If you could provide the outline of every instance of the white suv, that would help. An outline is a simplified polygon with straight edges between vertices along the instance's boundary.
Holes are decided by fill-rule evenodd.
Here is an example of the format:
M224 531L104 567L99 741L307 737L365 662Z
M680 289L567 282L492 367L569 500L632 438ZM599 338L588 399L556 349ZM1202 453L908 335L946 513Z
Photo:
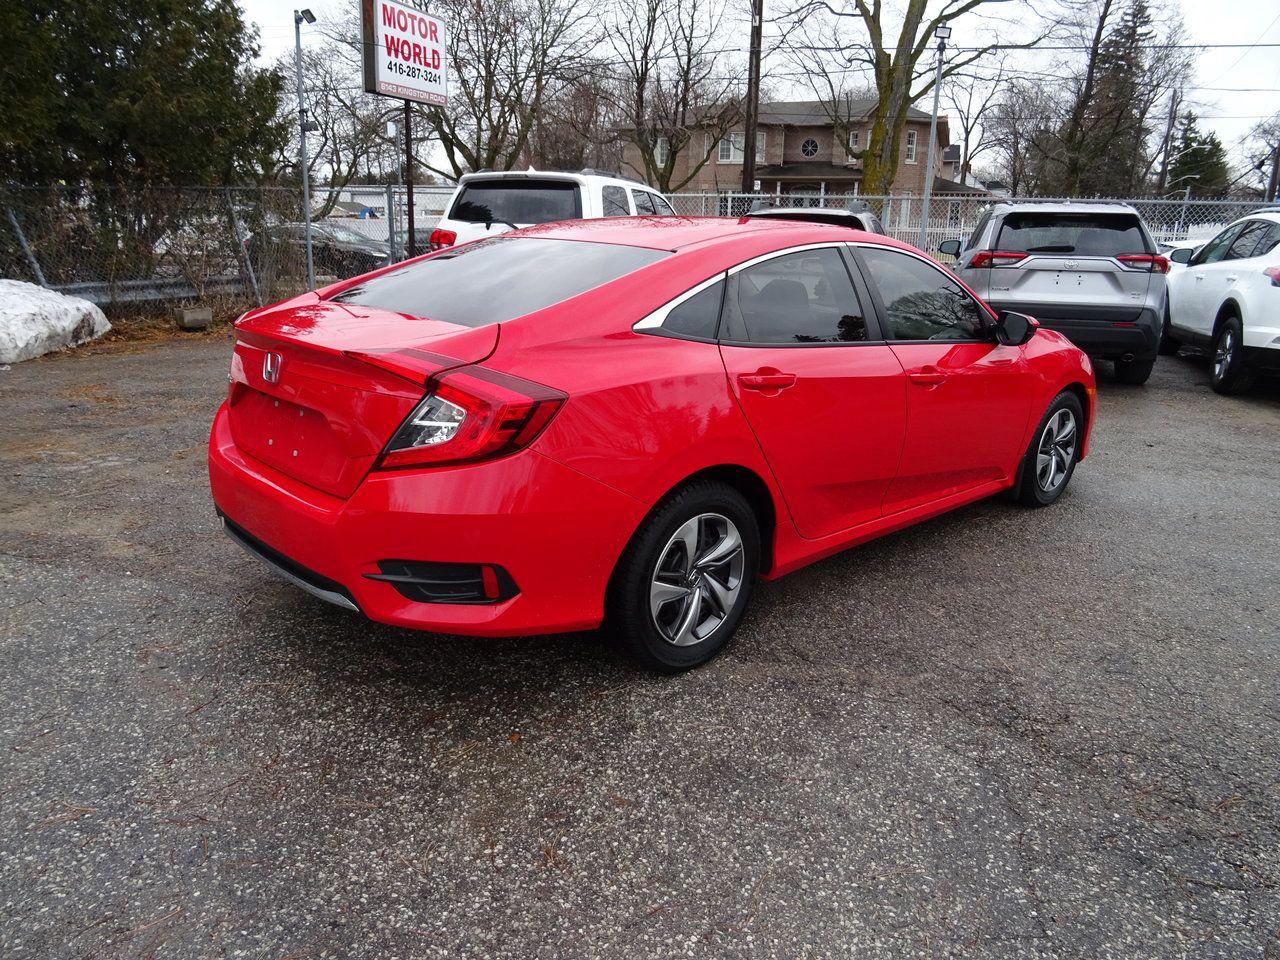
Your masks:
M1190 344L1212 348L1211 385L1220 394L1240 393L1250 386L1258 370L1280 371L1280 207L1255 212L1230 225L1189 257L1186 268L1170 276L1168 345Z
M607 175L588 168L576 173L529 171L479 172L462 176L445 212L430 235L429 248L434 250L532 225L563 220L652 215L675 215L671 205L661 194L641 183L613 175Z

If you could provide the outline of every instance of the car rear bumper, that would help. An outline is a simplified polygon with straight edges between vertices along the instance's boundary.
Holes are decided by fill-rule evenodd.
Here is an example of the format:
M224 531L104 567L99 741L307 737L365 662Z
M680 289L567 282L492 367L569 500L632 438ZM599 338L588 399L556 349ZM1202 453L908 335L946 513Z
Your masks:
M500 460L451 468L372 473L346 501L315 490L239 452L231 436L224 406L215 417L209 448L210 484L215 505L231 537L295 585L331 603L391 625L446 633L498 636L590 629L601 622L605 589L617 558L645 511L641 502L529 449ZM515 584L515 596L489 603L421 602L407 598L393 583L369 578L382 572L378 563L391 560L429 563L484 564L502 568Z
M1061 332L1079 348L1093 356L1111 360L1130 357L1141 360L1154 358L1157 354L1163 321L1154 309L1145 308L1134 318L1131 310L1125 314L1129 319L1109 319L1096 308L1089 308L1090 318L1044 316L1044 305L989 301L994 309L1025 313L1036 318L1044 327Z

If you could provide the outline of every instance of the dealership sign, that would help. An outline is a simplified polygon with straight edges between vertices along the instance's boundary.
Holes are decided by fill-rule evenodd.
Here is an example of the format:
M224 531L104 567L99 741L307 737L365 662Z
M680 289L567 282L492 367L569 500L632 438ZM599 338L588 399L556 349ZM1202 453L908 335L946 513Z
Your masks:
M421 0L361 0L364 61L364 87L366 91L400 99L436 105L447 105L447 22L425 12L426 3Z

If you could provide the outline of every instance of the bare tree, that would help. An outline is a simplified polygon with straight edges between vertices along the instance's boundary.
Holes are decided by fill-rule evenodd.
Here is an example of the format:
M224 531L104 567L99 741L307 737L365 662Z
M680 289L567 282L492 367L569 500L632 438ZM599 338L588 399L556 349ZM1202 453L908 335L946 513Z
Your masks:
M605 38L618 74L616 89L621 136L635 147L641 162L635 173L664 192L676 191L692 180L708 161L719 140L742 118L741 104L732 94L737 81L725 77L725 58L717 51L726 13L725 0L642 0L641 5L618 0L606 25Z
M961 160L959 180L963 183L968 176L976 158L992 150L996 145L996 138L988 122L1007 80L1004 61L1000 60L993 76L985 77L970 73L958 73L952 76L946 86L943 96L949 107L948 113L955 120L951 128L954 137L958 134Z
M793 26L814 18L824 23L823 13L831 21L824 28L808 24L800 42L789 40L794 55L806 59L815 89L845 89L849 77L860 73L873 81L877 93L867 146L861 153L864 190L869 193L888 193L896 176L901 141L910 105L932 93L935 75L931 55L935 30L983 7L993 0L906 0L904 8L887 7L882 0L804 0L785 16ZM973 48L954 48L943 68L943 78L954 75L998 49L1024 49L1035 45L1051 33L1052 23L1047 21L1027 39L1018 43L992 41ZM1030 20L1035 16L1029 4L1018 3ZM826 38L812 42L814 30L822 30ZM895 35L890 17L901 19Z
M426 168L451 180L477 169L511 169L525 153L531 132L549 100L565 84L574 82L589 65L590 34L598 19L598 7L588 0L439 0L434 11L449 19L448 54L451 65L451 101L448 107L421 107L432 137L442 149L444 164L422 161Z

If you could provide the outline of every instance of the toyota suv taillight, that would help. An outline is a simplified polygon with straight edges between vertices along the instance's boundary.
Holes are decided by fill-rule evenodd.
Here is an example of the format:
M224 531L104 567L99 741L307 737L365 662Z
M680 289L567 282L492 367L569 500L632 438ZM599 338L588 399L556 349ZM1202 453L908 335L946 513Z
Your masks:
M436 251L454 245L457 240L457 232L438 228L434 228L428 238L428 246L430 251Z
M974 254L969 266L975 268L1006 266L1015 264L1028 257L1027 252L1011 251L980 251Z
M1148 272L1167 274L1169 270L1169 262L1167 258L1157 255L1122 254L1117 256L1116 260L1129 269L1144 270Z
M477 366L465 366L446 372L431 382L427 394L392 437L377 464L382 469L431 466L475 462L504 456L528 445L536 438L568 397L562 392L521 378Z

